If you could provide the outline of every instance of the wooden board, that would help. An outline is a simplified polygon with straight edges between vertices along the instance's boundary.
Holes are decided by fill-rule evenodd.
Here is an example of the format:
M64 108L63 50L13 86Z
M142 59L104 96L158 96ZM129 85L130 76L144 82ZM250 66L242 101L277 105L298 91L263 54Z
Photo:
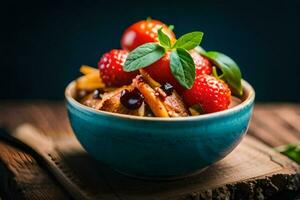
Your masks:
M297 172L298 167L289 162L286 158L276 153L252 137L246 137L236 150L220 162L211 167L198 176L183 180L162 183L141 181L123 176L103 166L96 166L102 169L98 173L100 177L94 177L94 181L87 179L88 175L80 175L80 170L76 173L89 189L95 191L100 190L88 184L96 181L95 185L99 184L99 180L103 181L100 185L109 185L108 191L112 193L116 199L151 199L198 199L210 197L216 197L215 194L239 198L242 193L245 198L254 195L272 195L285 190L295 190L299 179ZM27 199L68 199L70 197L59 186L54 177L48 175L47 171L30 155L0 141L0 176L6 178L0 179L7 186L0 188L6 195L13 192L15 196ZM42 130L43 134L51 137L59 143L63 143L65 136L72 137L72 133L67 120L64 107L61 103L41 102L33 103L6 103L0 104L0 123L13 128L17 125L25 122L30 123ZM300 106L287 104L279 105L257 105L249 133L253 136L260 139L263 143L273 146L281 145L299 140L299 126ZM62 156L62 162L69 166L73 166L77 163L69 159L68 152L65 148L59 148ZM90 161L81 163L95 163L86 154L81 153L79 158ZM95 168L96 164L88 164L91 173ZM71 142L68 150L78 147ZM272 121L277 123L274 129ZM29 174L19 173L23 170ZM273 120L268 120L271 114Z
M293 143L300 140L300 104L259 104L254 107L254 112L248 133L250 135L255 137L269 146L274 147L290 143Z
M66 163L66 168L73 169L81 162L81 170L75 170L74 176L81 181L84 188L92 189L94 191L98 191L94 195L95 199L100 199L97 194L103 195L102 188L98 185L109 185L111 188L111 192L121 199L128 200L135 200L168 199L172 200L181 199L206 199L218 194L226 195L228 197L235 199L236 195L242 195L241 190L249 192L244 194L246 199L252 196L271 196L282 191L295 190L300 187L300 180L297 174L300 172L298 166L294 165L284 157L278 154L249 136L228 156L221 161L213 165L198 175L180 180L160 182L139 180L124 176L102 165L98 165L77 145L78 143L70 141L61 143L58 148L62 155L60 163ZM78 156L74 159L70 154L74 154L76 151ZM241 189L240 185L248 185L247 189ZM264 191L268 188L268 192ZM277 181L282 180L283 182Z
M39 165L35 159L29 154L3 142L0 142L0 197L3 193L3 199L20 199L45 200L56 199L58 200L69 199L70 197L66 191L64 191L57 181L53 177L49 176L49 173Z

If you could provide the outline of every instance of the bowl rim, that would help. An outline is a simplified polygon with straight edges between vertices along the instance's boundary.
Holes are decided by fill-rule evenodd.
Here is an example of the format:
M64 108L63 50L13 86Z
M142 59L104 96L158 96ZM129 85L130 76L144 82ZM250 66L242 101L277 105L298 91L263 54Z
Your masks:
M141 121L165 121L172 122L196 120L203 120L218 117L224 116L235 113L239 111L248 105L252 104L254 102L255 96L255 92L253 88L248 82L243 79L242 84L244 92L248 92L246 99L236 106L233 107L222 111L206 114L196 116L180 117L173 118L153 117L146 117L136 116L124 114L108 112L108 111L97 110L82 104L73 98L71 90L75 87L76 81L74 80L69 83L65 89L65 98L67 101L69 103L78 110L79 109L75 107L78 107L84 110L84 111L93 113L97 115L111 117L119 118L121 119Z

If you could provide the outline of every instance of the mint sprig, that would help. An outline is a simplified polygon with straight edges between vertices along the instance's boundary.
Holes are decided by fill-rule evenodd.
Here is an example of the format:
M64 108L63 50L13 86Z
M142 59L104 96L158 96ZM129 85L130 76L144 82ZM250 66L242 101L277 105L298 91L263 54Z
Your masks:
M170 49L171 47L171 41L169 37L164 33L163 32L161 27L158 31L158 37L160 45L161 45L167 49Z
M222 75L219 76L219 78L225 81L229 86L233 94L237 96L242 96L243 94L242 82L241 84L242 77L241 72L239 66L228 56L222 53L215 51L210 51L206 52L204 49L200 48L197 47L196 49L199 53L205 57L206 57L217 67L222 71Z
M203 36L203 32L193 32L186 34L182 36L172 45L170 38L163 32L161 27L158 31L158 43L147 43L140 46L135 49L131 52L129 54L124 65L123 70L129 72L134 71L138 69L146 67L152 64L164 56L167 51L171 51L170 60L170 65L171 73L180 84L184 87L188 89L192 87L194 82L196 73L194 61L188 51L189 50L194 48L200 44Z
M188 50L192 49L196 47L200 44L203 37L203 33L201 32L192 32L184 35L179 38L174 45L174 48L182 48Z
M165 53L165 49L158 44L156 43L147 43L138 47L131 52L129 54L125 62L124 67L123 66L124 71L129 72L134 71L152 64L161 58Z
M194 62L192 57L191 56L185 49L181 48L178 48L173 50L170 56L170 68L172 73L178 82L184 87L189 89L193 86L195 78L196 75Z

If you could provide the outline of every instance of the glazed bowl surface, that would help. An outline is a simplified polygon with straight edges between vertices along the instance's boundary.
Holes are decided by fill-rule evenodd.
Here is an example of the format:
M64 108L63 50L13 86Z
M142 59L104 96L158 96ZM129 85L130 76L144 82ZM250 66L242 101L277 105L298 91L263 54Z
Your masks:
M219 112L197 116L173 118L142 117L112 113L93 109L84 105L76 101L76 84L73 80L67 87L65 92L68 114L71 126L77 138L87 152L97 160L108 165L112 168L123 173L139 177L154 178L170 178L187 176L196 172L222 159L238 145L247 130L252 113L254 101L255 93L251 85L243 81L244 94L241 103L227 110Z

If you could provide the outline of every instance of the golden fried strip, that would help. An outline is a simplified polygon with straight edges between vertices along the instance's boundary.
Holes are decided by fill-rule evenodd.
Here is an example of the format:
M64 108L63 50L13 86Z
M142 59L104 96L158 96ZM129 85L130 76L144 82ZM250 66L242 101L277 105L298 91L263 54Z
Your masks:
M133 78L133 84L143 95L145 99L145 101L149 106L152 111L156 117L169 117L169 115L164 105L158 96L155 95L155 91L146 83L142 80L141 81L141 76L137 76L134 80Z
M85 75L93 73L95 73L99 74L99 70L93 67L91 67L87 65L82 65L80 68L80 72Z
M176 91L172 91L174 92L170 95L165 97L163 101L162 101L166 109L167 110L170 117L180 117L189 116L188 110L186 109L185 105L182 100L180 96L178 95Z
M82 90L91 91L97 89L104 88L105 86L105 85L100 78L98 73L91 73L80 77L76 80L76 84L77 90Z

